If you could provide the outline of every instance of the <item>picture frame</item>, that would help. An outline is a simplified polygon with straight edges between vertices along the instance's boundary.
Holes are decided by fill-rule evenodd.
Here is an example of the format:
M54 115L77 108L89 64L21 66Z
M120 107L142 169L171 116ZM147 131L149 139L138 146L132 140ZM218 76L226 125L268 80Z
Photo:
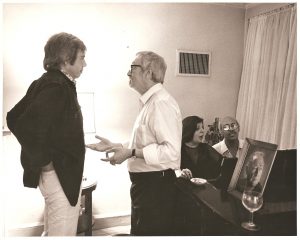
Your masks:
M246 138L240 155L236 165L229 185L227 191L240 199L245 189L250 189L258 191L263 194L266 185L277 151L278 145L266 142L264 142L248 138Z
M211 73L211 53L212 52L208 51L188 50L178 49L176 51L176 63L175 74L176 76L193 77L210 77Z

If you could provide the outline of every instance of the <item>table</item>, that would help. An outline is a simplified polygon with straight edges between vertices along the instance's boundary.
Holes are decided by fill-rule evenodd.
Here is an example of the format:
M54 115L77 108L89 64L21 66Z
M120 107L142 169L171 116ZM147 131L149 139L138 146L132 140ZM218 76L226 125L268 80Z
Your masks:
M223 220L230 232L225 235L288 235L292 236L297 234L297 227L296 220L297 216L296 211L296 201L294 200L277 201L269 198L264 199L264 204L261 210L254 213L254 220L261 226L261 230L256 232L247 231L241 227L241 223L248 220L249 213L243 206L240 199L230 194L226 190L218 189L209 183L201 186L196 186L188 180L181 178L177 178L176 185L183 194L187 194L191 198L198 203L208 212ZM217 228L219 226L213 226Z
M84 232L86 237L87 236L92 236L92 227L94 223L93 221L92 208L92 192L96 189L97 183L97 181L83 177L82 186L82 192L81 194L83 198L84 196L84 203L81 204L85 207L82 208L82 213L79 217L77 232L77 233L81 233Z

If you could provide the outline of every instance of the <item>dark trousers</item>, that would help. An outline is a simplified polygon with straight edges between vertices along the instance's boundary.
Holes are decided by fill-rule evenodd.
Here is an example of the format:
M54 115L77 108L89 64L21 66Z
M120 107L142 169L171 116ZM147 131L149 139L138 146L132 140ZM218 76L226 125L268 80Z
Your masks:
M165 170L167 171L138 173L130 173L130 178L132 182L130 191L131 197L131 234L139 236L169 236L174 235L174 215L176 195L176 191L174 183L176 179L175 174L173 170Z

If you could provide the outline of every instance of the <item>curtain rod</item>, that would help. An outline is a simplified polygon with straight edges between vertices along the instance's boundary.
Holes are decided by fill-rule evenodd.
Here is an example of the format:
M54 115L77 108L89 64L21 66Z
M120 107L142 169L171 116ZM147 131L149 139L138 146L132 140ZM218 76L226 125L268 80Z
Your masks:
M290 3L292 4L288 4L279 8L274 9L270 11L262 13L248 19L249 22L252 19L258 18L259 17L267 15L272 15L270 14L276 13L281 11L286 10L295 6L296 4L294 3Z

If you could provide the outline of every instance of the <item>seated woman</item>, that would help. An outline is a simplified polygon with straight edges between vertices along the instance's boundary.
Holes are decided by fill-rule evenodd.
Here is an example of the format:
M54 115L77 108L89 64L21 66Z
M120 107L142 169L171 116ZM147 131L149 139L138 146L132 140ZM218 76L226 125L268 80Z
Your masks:
M203 143L204 133L204 124L203 119L197 116L188 116L183 121L182 139L181 156L181 168L182 170L181 177L188 178L196 177L199 178L204 178L208 180L218 177L220 170L220 164L222 160L222 155L218 153L215 149L206 143Z
M192 177L210 179L216 178L219 174L221 161L223 157L212 147L206 143L202 143L204 136L204 126L203 119L197 116L188 116L183 121L181 157L181 175L179 176L190 180ZM176 228L178 231L178 235L201 235L205 234L204 223L201 217L203 214L200 206L188 196L180 192L178 194L178 201L177 224Z

